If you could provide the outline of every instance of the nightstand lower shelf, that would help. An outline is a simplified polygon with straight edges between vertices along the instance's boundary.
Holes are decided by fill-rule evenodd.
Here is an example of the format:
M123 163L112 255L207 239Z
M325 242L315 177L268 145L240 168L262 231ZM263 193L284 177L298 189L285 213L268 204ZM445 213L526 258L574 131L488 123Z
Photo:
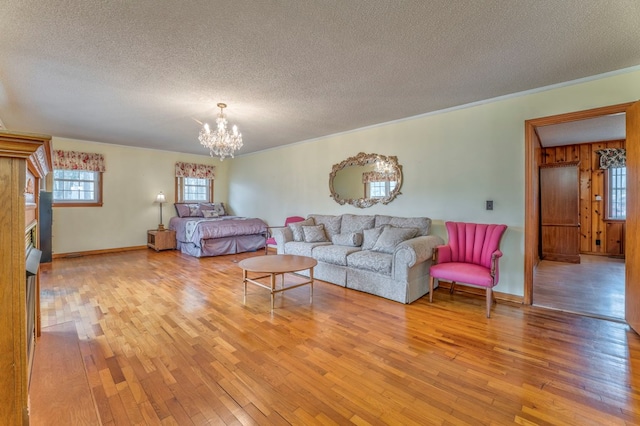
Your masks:
M157 251L165 250L176 249L176 231L170 230L149 230L147 234L147 246Z

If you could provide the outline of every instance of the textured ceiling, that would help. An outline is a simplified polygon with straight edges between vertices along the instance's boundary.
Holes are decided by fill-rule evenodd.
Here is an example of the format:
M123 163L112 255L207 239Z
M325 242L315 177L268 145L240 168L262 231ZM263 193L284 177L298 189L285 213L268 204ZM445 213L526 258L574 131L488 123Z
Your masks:
M173 0L100 1L72 0L1 0L0 11L0 118L8 129L44 133L62 137L202 154L207 152L196 142L201 121L213 122L217 102L227 102L229 121L242 130L245 146L239 154L266 149L504 95L640 65L640 0L441 0L333 0L195 1Z

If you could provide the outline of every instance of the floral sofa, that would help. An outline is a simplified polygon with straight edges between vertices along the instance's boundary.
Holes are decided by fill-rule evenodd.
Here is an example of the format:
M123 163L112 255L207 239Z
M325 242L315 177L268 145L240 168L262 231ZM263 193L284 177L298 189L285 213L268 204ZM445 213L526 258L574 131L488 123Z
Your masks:
M349 288L365 292L403 303L411 303L429 292L429 271L434 247L445 243L442 238L429 234L431 219L426 217L408 218L380 215L326 215L310 214L305 221L290 224L286 227L273 230L278 254L291 254L308 256L316 259L319 263L314 269L314 278Z

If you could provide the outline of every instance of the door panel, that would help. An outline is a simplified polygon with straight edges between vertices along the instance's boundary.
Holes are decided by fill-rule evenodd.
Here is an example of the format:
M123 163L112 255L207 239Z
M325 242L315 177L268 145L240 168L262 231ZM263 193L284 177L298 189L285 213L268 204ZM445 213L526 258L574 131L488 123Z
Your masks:
M564 162L540 166L541 221L542 259L576 263L580 263L579 250L580 239L579 234L579 171L577 162Z
M627 323L636 331L640 333L640 242L638 237L640 230L640 102L636 102L626 110L626 130L627 170L627 206L625 232L625 263L626 267L625 290L625 315Z

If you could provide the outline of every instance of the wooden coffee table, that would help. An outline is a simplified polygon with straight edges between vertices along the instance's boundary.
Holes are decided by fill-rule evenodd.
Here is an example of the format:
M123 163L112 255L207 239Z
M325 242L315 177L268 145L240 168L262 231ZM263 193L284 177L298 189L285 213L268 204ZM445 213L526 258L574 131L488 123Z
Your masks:
M313 268L317 265L317 261L310 257L295 255L269 255L267 256L258 256L242 260L238 264L243 270L243 278L244 290L243 303L246 304L247 283L249 282L269 290L271 294L271 312L274 308L274 294L305 285L310 285L310 303L312 303L313 293ZM306 270L309 269L309 281L308 281L284 287L284 274ZM276 289L276 275L282 275L283 279L282 288ZM248 272L266 274L250 278L248 276ZM257 281L268 277L270 285Z

